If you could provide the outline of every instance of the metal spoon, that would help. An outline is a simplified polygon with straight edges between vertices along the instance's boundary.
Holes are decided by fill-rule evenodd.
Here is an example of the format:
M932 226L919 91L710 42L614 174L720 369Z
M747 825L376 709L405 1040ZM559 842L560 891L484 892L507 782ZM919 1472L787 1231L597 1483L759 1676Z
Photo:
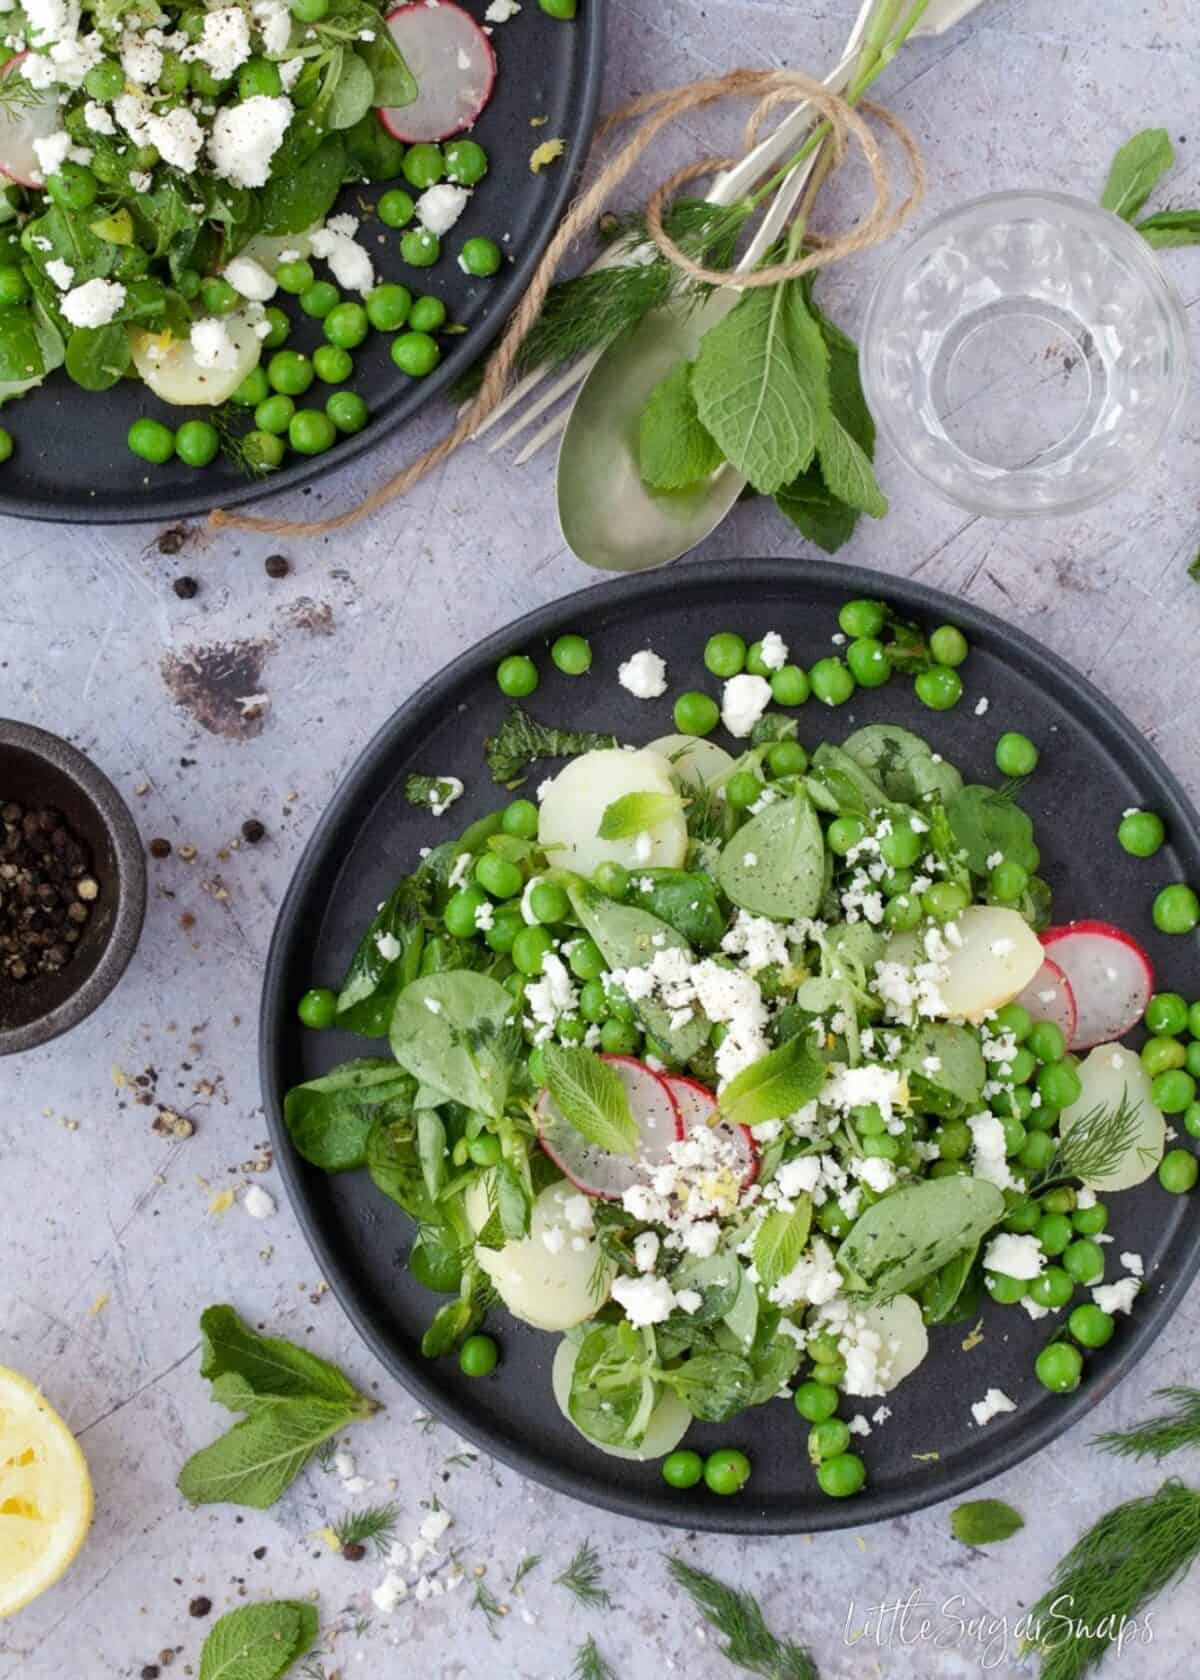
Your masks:
M575 556L588 565L608 571L637 572L670 563L697 545L722 522L746 487L746 480L725 465L704 482L681 492L655 492L641 481L637 457L639 417L647 399L671 368L696 356L703 335L734 307L742 292L732 284L713 292L699 308L680 297L649 316L605 350L582 385L562 438L557 467L557 506L562 535ZM812 170L815 154L787 178L738 269L754 267L784 225ZM981 0L935 0L913 35L940 33L979 4ZM873 2L861 9L839 64L825 79L825 86L838 93L847 86ZM730 202L724 192L728 177L709 195L712 202Z

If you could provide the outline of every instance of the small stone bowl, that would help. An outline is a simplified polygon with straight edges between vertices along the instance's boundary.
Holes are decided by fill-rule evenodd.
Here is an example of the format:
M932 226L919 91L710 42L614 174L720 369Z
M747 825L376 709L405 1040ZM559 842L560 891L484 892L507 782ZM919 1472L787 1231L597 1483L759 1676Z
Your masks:
M68 1031L93 1012L115 987L136 948L145 913L146 871L141 839L129 810L107 777L79 750L53 734L24 723L0 718L0 801L13 800L25 806L52 806L91 852L91 872L100 884L100 893L70 962L54 974L36 976L20 985L0 977L0 1056L32 1049Z

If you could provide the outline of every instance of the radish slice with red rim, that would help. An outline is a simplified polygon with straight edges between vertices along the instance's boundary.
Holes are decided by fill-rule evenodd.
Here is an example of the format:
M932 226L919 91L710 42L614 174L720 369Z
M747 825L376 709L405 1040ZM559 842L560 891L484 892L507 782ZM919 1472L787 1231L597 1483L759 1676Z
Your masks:
M472 126L490 99L496 76L496 60L490 41L472 17L449 0L404 5L388 14L386 20L391 36L418 84L418 99L406 106L380 109L379 117L387 131L404 143L441 141Z
M685 1133L702 1127L708 1129L711 1116L719 1106L715 1094L698 1081L686 1076L668 1075L664 1080L681 1114ZM716 1137L729 1145L732 1152L730 1165L741 1165L740 1185L743 1190L755 1181L759 1168L759 1149L749 1129L722 1119L712 1130Z
M1073 1044L1078 1024L1078 1012L1073 989L1063 970L1057 962L1047 957L1038 973L1025 989L1014 1001L1025 1009L1035 1023L1048 1022L1058 1026L1063 1032L1068 1045Z
M618 1201L627 1189L647 1182L647 1168L666 1163L670 1158L670 1146L685 1136L684 1124L668 1084L645 1064L629 1056L601 1056L619 1075L640 1134L639 1148L634 1156L611 1154L588 1142L564 1117L548 1091L543 1091L537 1105L538 1132L542 1148L577 1188L588 1196Z
M44 185L44 176L33 142L48 138L62 127L62 113L56 94L50 92L27 103L23 100L0 111L0 173L27 188L41 189ZM6 63L0 71L0 77L20 73L17 68L26 54L22 53Z
M1077 1023L1068 1048L1084 1049L1119 1038L1139 1023L1154 989L1153 967L1147 954L1132 936L1118 927L1100 921L1084 920L1048 929L1040 937L1053 962L1063 971L1076 1001Z

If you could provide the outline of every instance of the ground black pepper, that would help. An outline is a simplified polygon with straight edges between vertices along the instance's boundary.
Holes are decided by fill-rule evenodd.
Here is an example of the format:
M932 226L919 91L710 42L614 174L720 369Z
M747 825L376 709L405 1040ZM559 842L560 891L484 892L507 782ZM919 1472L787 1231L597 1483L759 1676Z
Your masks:
M54 808L28 809L12 801L0 803L0 977L17 982L59 971L69 962L101 888L90 870L90 853Z

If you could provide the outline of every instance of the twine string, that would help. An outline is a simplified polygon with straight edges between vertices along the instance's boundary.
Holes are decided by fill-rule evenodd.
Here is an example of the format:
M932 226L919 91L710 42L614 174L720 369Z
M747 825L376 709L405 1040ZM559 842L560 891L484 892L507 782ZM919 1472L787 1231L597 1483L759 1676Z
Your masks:
M486 367L479 393L453 426L440 440L382 484L359 504L334 517L307 522L213 510L209 527L294 537L320 536L355 525L409 492L467 442L503 399L524 345L537 320L561 264L581 234L590 229L613 196L666 127L684 115L731 98L757 96L758 102L747 126L746 145L752 147L769 113L783 103L811 102L828 123L836 159L842 157L849 136L864 154L876 199L866 218L850 233L820 240L818 250L745 273L711 268L692 258L667 234L663 222L664 209L683 184L730 166L727 160L709 160L677 170L653 192L646 209L647 231L660 252L678 269L699 283L750 288L781 284L889 239L916 209L925 191L925 170L915 140L903 123L878 105L863 102L858 110L801 71L737 69L724 75L636 97L607 118L597 133L600 140L634 122L639 126L574 203L556 231ZM893 209L890 172L877 139L860 112L866 112L896 137L906 158L911 184L907 197Z

